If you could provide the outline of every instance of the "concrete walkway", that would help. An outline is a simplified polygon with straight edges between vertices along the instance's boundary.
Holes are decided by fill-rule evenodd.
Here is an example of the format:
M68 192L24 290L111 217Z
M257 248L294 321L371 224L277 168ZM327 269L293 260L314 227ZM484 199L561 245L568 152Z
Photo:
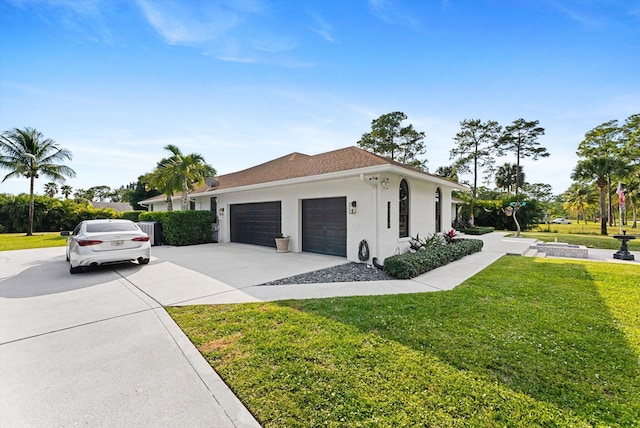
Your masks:
M217 269L213 260L220 260L220 264L236 272L223 282L207 277L192 278L190 292L175 295L174 278L151 283L142 281L135 274L127 277L143 290L157 298L165 306L174 306L200 304L213 304L317 298L344 296L396 294L450 290L468 278L476 274L505 254L523 255L536 240L523 238L505 238L503 234L494 233L477 237L485 242L484 250L410 280L398 280L267 286L257 286L257 284L335 265L346 263L342 258L295 253L277 254L270 249L250 247L255 259L256 251L263 251L259 269L251 268L232 256L239 248L246 247L238 244L215 244L202 249L204 261L185 256L179 260L170 255L175 249L162 247L154 253L162 258L171 259L170 265L160 267L167 273L181 270L201 272L206 269L213 278L220 278L211 269ZM307 261L301 261L300 257L308 257ZM188 295L188 299L178 300ZM181 263L176 268L175 263Z
M345 263L344 258L302 253L277 254L273 249L239 244L211 244L187 247L153 247L150 265L122 265L97 269L78 275L69 275L63 248L0 252L0 427L40 426L55 427L78 425L118 427L123 426L255 427L259 424L213 370L161 306L249 302L359 295L375 295L449 290L480 271L505 254L525 254L534 240L521 238L505 238L504 234L493 233L479 237L485 244L483 251L410 280L273 286L255 286L260 283ZM589 250L590 260L612 260L613 250Z

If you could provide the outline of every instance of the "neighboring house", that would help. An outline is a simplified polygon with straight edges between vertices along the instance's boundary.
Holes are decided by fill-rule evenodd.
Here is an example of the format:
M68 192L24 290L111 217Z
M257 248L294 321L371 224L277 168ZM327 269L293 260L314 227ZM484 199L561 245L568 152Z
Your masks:
M274 237L279 233L290 236L290 250L341 256L357 262L362 240L367 241L371 259L376 256L381 263L387 257L407 249L411 236L431 234L449 230L456 214L451 194L453 190L469 191L466 186L415 169L355 147L348 147L312 156L299 153L293 153L245 170L217 177L212 186L204 185L190 193L190 209L214 211L217 215L217 242L236 242L275 247ZM153 211L167 210L166 196L161 195L139 202ZM180 209L180 194L173 196L173 209Z
M89 203L95 208L101 209L104 208L113 208L116 212L120 212L133 211L133 207L130 203L110 202L102 202L90 201Z

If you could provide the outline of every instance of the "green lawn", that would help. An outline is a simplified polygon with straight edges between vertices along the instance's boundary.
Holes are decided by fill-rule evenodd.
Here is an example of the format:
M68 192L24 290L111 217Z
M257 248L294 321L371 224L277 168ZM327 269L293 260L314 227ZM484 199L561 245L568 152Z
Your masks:
M264 426L367 426L384 427L407 426L501 426L518 427L541 426L640 426L640 267L635 265L506 256L452 291L402 295L321 299L272 303L167 308L172 316L214 368Z
M38 248L62 246L66 245L66 237L60 236L60 232L39 232L27 237L25 233L6 233L0 234L0 251Z
M538 232L545 232L565 234L577 234L600 235L600 223L595 223L590 221L585 224L581 220L579 224L573 219L571 219L572 224L541 224L533 227L533 231ZM623 230L626 230L628 234L636 234L640 235L640 229L631 227L631 221L630 224L623 226ZM609 235L619 234L620 229L617 224L616 226L607 226L607 231Z
M611 236L571 234L559 233L531 232L523 232L520 237L533 238L546 242L551 242L555 241L578 245L584 245L589 248L593 248L619 250L622 243ZM629 251L640 251L640 232L639 230L637 239L628 241L628 247Z

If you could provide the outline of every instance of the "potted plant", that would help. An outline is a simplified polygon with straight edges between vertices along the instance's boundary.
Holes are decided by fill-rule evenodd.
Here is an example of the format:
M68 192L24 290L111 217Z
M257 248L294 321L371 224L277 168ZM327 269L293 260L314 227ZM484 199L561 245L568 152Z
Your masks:
M280 253L284 253L290 251L288 250L289 244L289 236L286 236L281 233L279 233L275 238L276 248L276 252Z

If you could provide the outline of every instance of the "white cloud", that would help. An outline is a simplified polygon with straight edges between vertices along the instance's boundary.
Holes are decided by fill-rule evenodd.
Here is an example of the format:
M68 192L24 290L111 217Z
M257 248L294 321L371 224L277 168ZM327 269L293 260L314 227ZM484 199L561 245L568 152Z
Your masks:
M224 3L220 4L211 2L197 3L199 7L195 7L196 3L176 1L159 1L137 0L137 4L143 13L147 21L166 42L172 45L185 44L189 45L214 40L239 24L243 18L244 10L232 6L226 8Z
M326 22L323 17L316 13L310 13L313 20L313 25L310 29L317 34L323 39L328 42L333 43L337 42L333 34L334 29L333 26Z
M110 21L113 16L115 3L103 0L86 0L82 1L74 0L8 0L13 6L24 9L29 9L46 22L51 22L55 20L73 33L80 35L83 39L87 39L96 42L100 41L113 44L114 36L110 28ZM52 11L58 12L53 15Z
M403 11L395 0L368 0L369 7L373 15L377 18L389 24L405 26L415 29L419 26L419 22L409 13Z

